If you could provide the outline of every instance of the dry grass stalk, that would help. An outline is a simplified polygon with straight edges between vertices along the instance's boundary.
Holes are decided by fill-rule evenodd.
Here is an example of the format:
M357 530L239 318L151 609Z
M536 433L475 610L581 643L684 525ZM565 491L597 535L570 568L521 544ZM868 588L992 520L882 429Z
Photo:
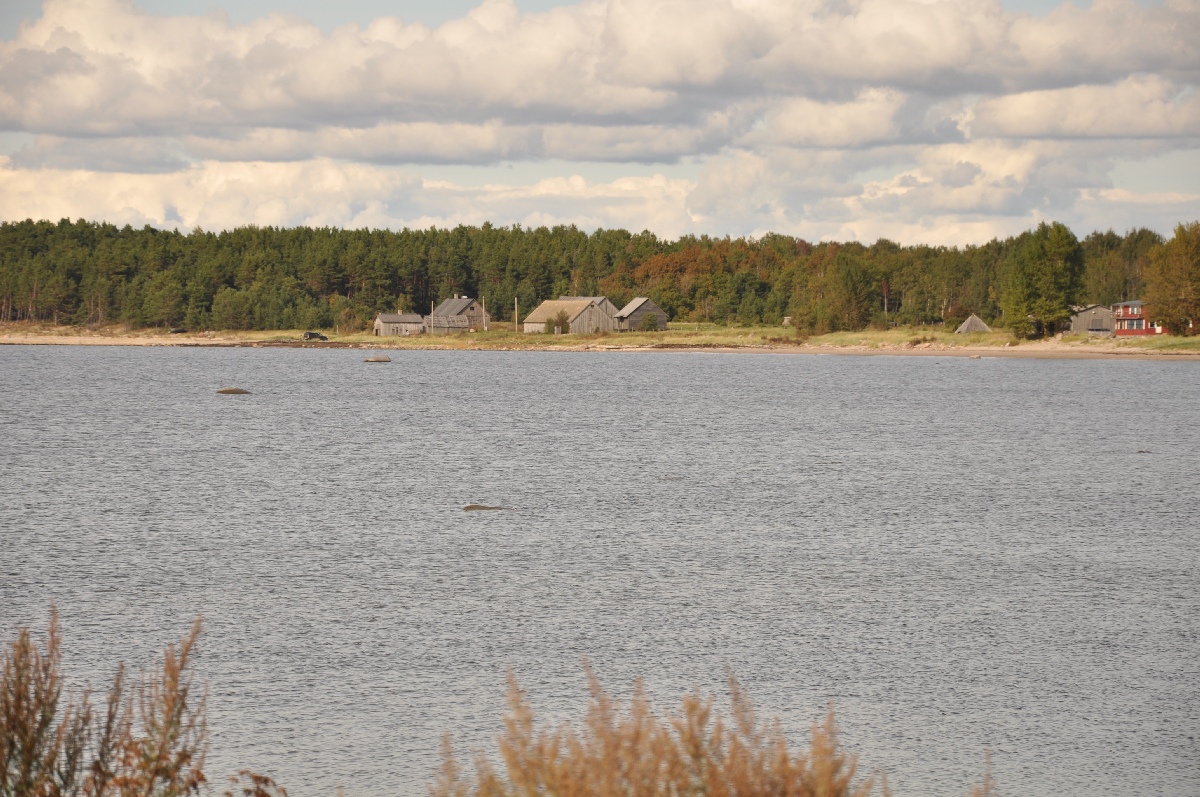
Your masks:
M206 694L196 695L188 668L202 627L199 618L177 647L169 644L155 668L130 689L123 666L118 667L102 713L93 712L87 690L76 700L64 699L60 635L56 613L52 613L46 644L39 649L27 628L19 629L17 638L4 653L0 678L0 797L182 797L198 794L206 780L203 769L207 749ZM244 797L286 797L286 793L268 778L243 771Z
M506 728L499 741L500 772L482 753L475 758L473 778L468 776L454 758L448 738L444 743L443 765L431 790L432 797L683 797L692 795L710 797L866 797L874 791L874 777L856 783L857 759L840 750L832 707L824 723L813 724L809 751L790 750L778 721L759 724L749 700L731 676L732 712L728 719L714 712L712 699L695 694L685 697L678 712L661 719L653 711L639 682L627 710L619 711L589 669L588 676L592 696L582 729L569 726L537 727L530 705L510 673Z

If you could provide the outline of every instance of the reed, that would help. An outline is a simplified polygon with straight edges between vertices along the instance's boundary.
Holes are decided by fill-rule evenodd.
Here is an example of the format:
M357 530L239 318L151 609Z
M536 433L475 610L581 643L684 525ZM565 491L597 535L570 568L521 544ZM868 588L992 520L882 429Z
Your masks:
M714 708L714 699L695 693L685 696L676 712L661 715L654 711L639 681L627 707L617 705L587 668L591 698L581 726L538 724L528 699L510 672L507 713L494 758L480 751L468 770L456 761L448 735L443 741L443 762L430 789L431 797L823 797L890 797L885 776L878 773L860 776L857 757L841 748L832 705L823 721L812 724L807 750L790 747L778 719L761 723L739 683L730 676L731 705L727 716ZM188 797L207 791L204 770L207 739L205 692L194 688L189 667L202 626L199 619L177 645L168 645L155 667L130 686L123 665L118 667L102 709L93 707L90 692L64 697L60 631L53 611L45 643L39 646L25 627L4 652L0 677L0 797ZM223 797L289 797L271 777L244 769L231 778ZM982 783L971 790L970 797L997 797L989 761Z
M60 632L56 613L52 611L46 641L39 647L27 627L19 629L17 637L4 652L0 674L0 797L182 797L198 794L206 782L204 766L207 749L206 693L194 687L189 667L201 629L199 617L178 644L169 644L153 668L131 684L123 664L118 666L101 708L93 705L90 689L75 697L64 695ZM243 770L227 796L240 786L241 797L287 797L270 778Z
M885 780L875 775L859 778L857 758L841 749L832 706L823 722L813 724L808 750L793 749L787 743L778 720L760 723L749 699L731 676L731 711L727 717L714 709L713 699L696 693L685 696L678 710L660 717L652 708L639 682L626 710L619 710L589 669L591 699L581 727L538 725L525 695L510 673L505 729L498 742L498 768L486 754L476 755L470 774L455 760L448 736L443 744L443 762L430 797L643 797L705 795L709 797L866 797L875 793L888 794Z

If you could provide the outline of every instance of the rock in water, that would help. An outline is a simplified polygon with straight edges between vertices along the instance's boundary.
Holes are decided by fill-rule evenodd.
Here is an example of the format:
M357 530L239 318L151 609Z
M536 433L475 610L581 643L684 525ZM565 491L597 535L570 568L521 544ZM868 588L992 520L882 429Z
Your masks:
M217 390L217 394L236 395L249 395L250 391L244 389L233 387L226 387Z
M506 507L471 504L464 507L463 511L511 511L511 508Z
M365 362L370 363L387 363L391 362L391 358L385 355L373 355L373 356L366 358Z

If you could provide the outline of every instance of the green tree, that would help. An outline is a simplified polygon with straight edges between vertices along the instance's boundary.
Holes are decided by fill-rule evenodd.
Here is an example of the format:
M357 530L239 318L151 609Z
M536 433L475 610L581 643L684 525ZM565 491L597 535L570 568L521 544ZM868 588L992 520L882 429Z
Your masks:
M545 322L545 332L548 334L554 334L557 328L562 334L566 334L570 332L570 316L565 310L561 310L555 315Z
M1177 225L1173 239L1149 250L1149 265L1145 274L1145 297L1147 317L1151 320L1160 322L1173 334L1198 334L1195 323L1200 323L1200 221Z
M1047 224L1043 222L1033 231L1020 236L1008 263L1000 300L1005 322L1015 333L1027 335L1036 332L1051 336L1060 325L1068 321L1071 315L1070 308L1078 292L1083 270L1083 250L1072 232L1060 223Z

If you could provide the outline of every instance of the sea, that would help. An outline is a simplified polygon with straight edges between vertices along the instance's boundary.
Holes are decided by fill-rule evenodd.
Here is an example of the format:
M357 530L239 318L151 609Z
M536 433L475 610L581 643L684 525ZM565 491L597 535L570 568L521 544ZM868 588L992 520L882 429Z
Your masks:
M579 722L588 703L588 666L613 696L625 701L640 681L662 715L695 690L728 707L730 676L798 748L832 705L846 749L858 755L860 773L885 772L894 795L965 795L990 761L1001 795L1200 795L1200 362L654 352L395 351L389 364L366 363L363 350L0 346L0 639L8 643L24 625L43 635L53 606L58 614L71 690L103 689L120 661L139 674L202 617L195 684L206 687L210 743L206 771L214 792L243 767L272 775L294 797L425 795L447 734L462 761L496 750L511 673L544 723ZM506 509L464 512L473 503Z

